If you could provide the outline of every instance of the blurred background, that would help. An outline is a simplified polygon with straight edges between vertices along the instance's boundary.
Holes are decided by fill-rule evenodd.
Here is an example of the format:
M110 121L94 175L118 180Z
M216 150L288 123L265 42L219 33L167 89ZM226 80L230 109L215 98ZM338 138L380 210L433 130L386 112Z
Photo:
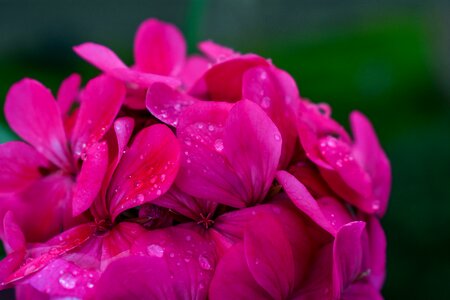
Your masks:
M319 0L311 1L295 0L273 1L245 0L210 1L203 0L179 1L117 1L60 1L0 1L0 101L2 105L8 88L23 77L37 78L55 92L60 82L72 72L78 72L86 79L96 74L96 70L80 59L72 52L71 47L88 40L109 46L130 65L132 61L132 44L136 28L145 18L154 17L177 24L187 37L190 52L195 52L197 40L210 39L243 52L254 52L272 59L275 64L291 73L297 81L302 95L316 102L329 102L333 108L333 115L340 122L348 125L348 114L356 108L370 117L391 160L393 169L393 188L389 210L383 222L388 239L388 273L383 293L386 299L450 299L450 289L446 288L450 280L450 129L450 2L446 0L417 1L413 0ZM2 111L0 118L0 143L17 138L7 127Z

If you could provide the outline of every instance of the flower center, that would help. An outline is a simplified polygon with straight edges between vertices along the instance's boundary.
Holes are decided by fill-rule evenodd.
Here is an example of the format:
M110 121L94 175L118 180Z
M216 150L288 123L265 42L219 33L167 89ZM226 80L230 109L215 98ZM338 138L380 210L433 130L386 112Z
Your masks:
M103 219L99 221L96 221L96 228L95 235L99 236L103 235L107 232L112 229L113 225L113 223L108 219Z
M209 212L206 216L202 213L200 213L200 218L197 222L197 224L202 225L207 229L213 226L214 222L215 221L211 219L212 215L212 212Z

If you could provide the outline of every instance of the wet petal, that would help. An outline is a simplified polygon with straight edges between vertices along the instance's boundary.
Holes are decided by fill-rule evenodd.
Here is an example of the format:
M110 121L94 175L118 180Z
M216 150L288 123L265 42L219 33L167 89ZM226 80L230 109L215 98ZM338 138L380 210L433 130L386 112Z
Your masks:
M198 48L206 55L210 58L216 61L221 61L237 54L233 49L217 44L212 41L208 40L209 41L204 41L199 43Z
M114 174L109 187L107 197L110 201L110 211L113 219L120 213L125 210L153 200L163 194L169 189L177 174L179 166L179 162L180 150L178 141L169 128L163 125L153 125L142 130L136 137L131 147L123 156Z
M18 250L25 249L26 244L24 235L20 227L16 222L15 218L12 212L8 211L3 219L3 235L2 239L7 253Z
M186 44L183 35L177 27L171 24L160 21L156 19L148 19L141 24L136 34L134 44L134 55L137 69L142 72L173 76L178 74L183 66L186 54Z
M177 127L180 116L186 108L190 106L198 100L186 94L173 89L166 85L161 83L154 83L149 89L146 98L146 107L156 118L165 123L172 126Z
M87 155L79 174L77 180L74 190L72 205L73 215L76 216L80 214L89 208L101 189L102 183L108 167L108 148L106 143L104 142L92 145L87 151Z
M7 95L5 105L5 116L12 129L23 139L35 147L37 151L41 153L51 161L61 167L68 166L67 155L66 138L59 108L54 98L49 90L40 83L32 79L24 79L11 87Z
M9 193L18 191L28 186L35 181L42 177L40 170L48 167L48 161L32 147L22 142L12 141L0 145L0 193Z
M249 70L244 74L243 81L243 88L242 95L243 99L248 99L258 104L265 111L275 124L280 131L283 140L282 151L282 155L280 163L281 169L288 164L292 157L297 138L297 129L291 125L296 123L296 114L298 110L298 102L299 96L294 80L273 67L257 67Z
M106 76L100 76L90 81L81 95L82 100L77 119L76 124L73 131L71 140L74 153L79 157L84 152L94 143L98 142L104 135L111 125L119 110L123 102L125 95L125 88L122 82Z

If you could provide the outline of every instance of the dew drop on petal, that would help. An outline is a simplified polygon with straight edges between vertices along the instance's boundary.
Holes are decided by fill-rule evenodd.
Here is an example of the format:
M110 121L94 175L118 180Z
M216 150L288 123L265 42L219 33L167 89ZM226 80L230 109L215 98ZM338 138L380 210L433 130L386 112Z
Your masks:
M88 284L87 282L87 286L90 290L91 289L94 287L94 284L89 282Z
M63 288L68 289L73 289L76 285L76 279L73 275L69 273L64 273L59 279L59 283Z
M162 193L162 192L159 188L156 192L156 195L160 196Z
M215 147L216 151L220 152L224 149L223 140L221 139L217 139L214 144L214 149Z
M269 107L271 103L271 99L269 97L265 96L264 96L261 101L261 107L263 108L267 108Z
M147 251L149 255L155 257L159 257L159 258L163 257L164 253L164 249L160 246L155 244L152 244L147 247Z
M274 134L274 138L276 141L280 141L281 139L281 138L280 134L276 133L278 134Z
M211 264L207 258L203 255L200 255L198 259L199 261L200 267L205 270L210 270L212 269Z
M380 208L380 202L377 200L375 200L372 205L372 209L375 211L378 211Z
M215 130L215 126L211 124L208 126L208 130L212 132Z
M138 194L136 198L138 200L136 201L143 202L145 198L143 194Z

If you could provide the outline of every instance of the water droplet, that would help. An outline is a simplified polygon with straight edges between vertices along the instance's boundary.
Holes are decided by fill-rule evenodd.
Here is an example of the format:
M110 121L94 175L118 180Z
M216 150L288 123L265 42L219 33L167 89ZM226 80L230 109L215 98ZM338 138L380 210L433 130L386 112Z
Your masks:
M59 278L59 282L62 287L66 289L73 289L76 285L76 279L73 275L69 273L65 273Z
M278 134L274 134L274 138L276 141L280 141L281 139L281 138L280 134L276 133Z
M380 208L380 202L377 200L375 200L372 205L372 209L375 211L378 211Z
M214 125L210 124L208 127L208 130L212 132L212 131L216 130L215 129Z
M203 129L204 128L204 124L202 123L198 123L197 125L198 129Z
M175 255L174 253L170 253L169 255L172 259L173 257L174 259Z
M261 80L265 80L267 77L267 73L265 72L261 72L260 77Z
M214 144L214 149L215 147L216 151L220 152L224 149L223 140L221 139L217 139Z
M339 159L339 160L336 161L336 166L340 168L343 167L343 161Z
M163 257L164 253L164 249L160 246L155 244L152 244L147 247L147 251L149 255L155 257L159 257L159 258Z
M94 287L94 284L89 282L88 284L87 282L87 286L90 290L91 289Z
M141 161L142 160L144 159L144 155L141 154L139 157Z
M166 175L164 174L163 173L160 177L161 182L164 182L166 179Z
M191 159L188 158L186 161L188 164L191 163Z
M156 195L160 196L162 193L162 192L159 188L156 192Z
M138 180L137 179L134 183L134 185L137 189L138 188L142 186L142 181Z
M187 137L184 141L187 146L191 146L192 143L190 139L188 138Z
M87 159L87 155L86 152L82 152L80 155L81 160L85 161Z
M212 269L211 264L207 258L203 255L200 255L198 259L199 261L200 267L205 270L210 270Z
M143 194L138 194L136 198L137 200L137 201L142 203L143 202L145 198Z
M177 103L174 105L174 109L177 111L179 111L181 108L181 104Z
M271 103L271 99L269 97L265 96L264 96L261 101L261 107L263 108L267 108L269 107Z

